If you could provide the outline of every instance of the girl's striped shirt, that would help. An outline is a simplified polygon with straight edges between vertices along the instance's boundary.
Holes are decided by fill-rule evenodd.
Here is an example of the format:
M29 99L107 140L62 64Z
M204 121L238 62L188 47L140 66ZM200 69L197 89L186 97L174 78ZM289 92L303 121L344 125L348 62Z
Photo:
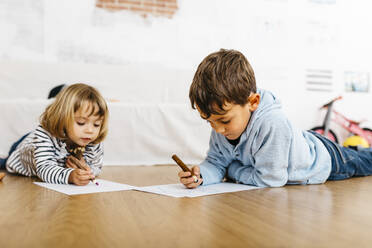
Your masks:
M63 184L68 184L68 178L73 169L71 168L67 168L65 164L67 157L71 155L66 148L66 143L62 140L53 136L39 125L35 130L28 134L26 138L18 145L16 149L9 157L6 164L6 168L9 172L21 174L27 176L38 176L43 181L48 183ZM103 163L103 143L97 144L90 144L85 147L85 151L83 157L95 176L100 173Z

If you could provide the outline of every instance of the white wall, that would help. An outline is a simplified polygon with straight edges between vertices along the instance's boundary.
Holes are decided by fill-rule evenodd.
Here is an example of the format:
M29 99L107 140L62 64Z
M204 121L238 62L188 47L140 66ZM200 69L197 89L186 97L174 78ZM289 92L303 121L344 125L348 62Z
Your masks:
M179 9L173 18L151 17L145 18L127 11L110 12L95 7L95 0L33 0L1 0L0 5L0 95L1 99L18 97L29 98L44 98L51 86L62 83L86 82L97 86L107 98L113 98L132 103L170 103L188 104L188 89L196 67L206 55L222 47L241 50L249 60L255 70L259 87L269 89L278 94L290 119L301 128L306 129L321 123L318 107L333 97L342 94L345 99L336 106L341 112L354 119L372 118L371 93L345 93L345 75L346 71L359 72L371 75L372 35L369 31L372 21L370 13L371 2L359 0L350 1L342 0L202 0L178 0ZM308 69L331 70L330 92L306 91L306 76Z

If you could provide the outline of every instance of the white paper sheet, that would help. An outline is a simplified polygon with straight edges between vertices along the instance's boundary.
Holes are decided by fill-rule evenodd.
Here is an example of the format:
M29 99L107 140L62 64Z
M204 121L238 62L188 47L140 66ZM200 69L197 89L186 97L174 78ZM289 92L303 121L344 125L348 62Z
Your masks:
M214 184L206 186L200 186L194 189L189 189L184 186L185 185L179 184L158 185L154 186L140 187L135 188L135 190L158 194L165 195L173 197L196 197L208 195L225 193L232 192L243 191L247 190L258 189L259 187L252 186L233 183L220 183L218 184Z
M258 189L259 187L233 183L224 183L214 184L206 186L201 186L195 189L187 189L184 185L180 184L156 185L152 186L138 187L109 181L101 179L96 180L99 184L98 186L90 182L87 186L82 186L59 184L53 184L41 182L34 182L36 185L60 192L69 195L74 195L94 193L117 191L130 190L134 190L152 193L174 197L196 197L217 194L241 191L249 190L254 189Z
M115 191L130 190L135 188L136 187L130 185L113 182L101 179L96 179L96 180L99 184L100 185L96 185L91 182L87 185L83 186L78 186L70 184L69 185L61 184L54 184L39 182L33 182L37 185L69 195L87 194L91 193L108 192Z

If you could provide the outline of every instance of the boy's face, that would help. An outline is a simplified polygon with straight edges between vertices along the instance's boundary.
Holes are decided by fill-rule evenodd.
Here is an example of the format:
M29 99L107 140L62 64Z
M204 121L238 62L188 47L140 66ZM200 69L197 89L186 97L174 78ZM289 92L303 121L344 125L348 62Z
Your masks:
M256 93L250 96L247 103L242 106L238 104L225 103L223 108L225 112L222 114L212 114L209 118L205 118L205 117L198 107L197 108L200 114L201 118L205 119L209 122L211 126L216 132L221 134L225 136L228 140L234 140L240 137L245 130L251 117L251 113L257 109L260 99L260 95Z

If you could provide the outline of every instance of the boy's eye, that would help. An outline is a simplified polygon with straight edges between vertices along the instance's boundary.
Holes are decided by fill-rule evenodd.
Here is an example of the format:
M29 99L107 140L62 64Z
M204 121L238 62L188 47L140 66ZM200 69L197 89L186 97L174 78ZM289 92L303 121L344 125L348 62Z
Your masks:
M222 124L226 124L230 123L230 120L226 120L228 121L221 121Z

